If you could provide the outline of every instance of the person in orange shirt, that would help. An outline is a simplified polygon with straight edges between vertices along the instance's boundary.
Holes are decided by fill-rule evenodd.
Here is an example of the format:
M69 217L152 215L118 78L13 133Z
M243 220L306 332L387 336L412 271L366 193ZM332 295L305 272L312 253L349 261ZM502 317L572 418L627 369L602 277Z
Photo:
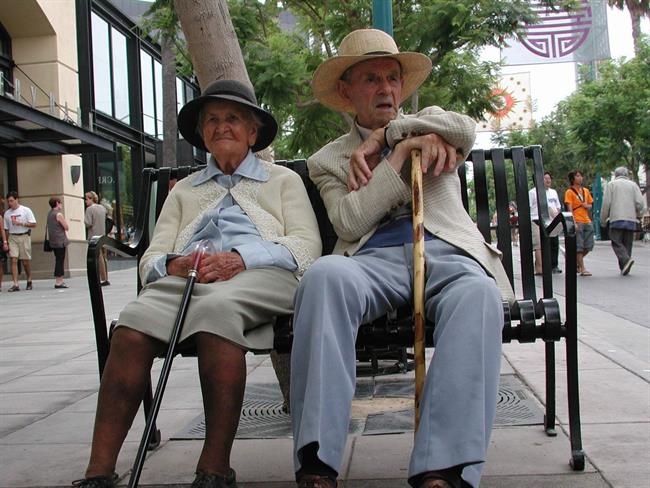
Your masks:
M576 256L578 273L582 276L590 276L593 274L587 270L584 265L584 257L593 249L594 243L594 228L590 216L590 212L593 202L593 198L589 190L582 186L583 180L583 175L579 170L569 172L568 177L570 186L565 193L564 200L567 210L572 212L576 223Z

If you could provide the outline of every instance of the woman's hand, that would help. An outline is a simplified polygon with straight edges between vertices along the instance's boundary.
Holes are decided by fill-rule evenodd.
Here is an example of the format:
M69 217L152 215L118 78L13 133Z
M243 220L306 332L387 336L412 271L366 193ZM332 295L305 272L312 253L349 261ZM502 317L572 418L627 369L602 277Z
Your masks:
M167 274L173 276L177 276L183 278L187 278L190 270L193 264L194 256L190 255L188 256L180 256L175 258L171 260L167 263Z
M245 265L240 255L235 252L220 252L215 254L205 255L202 259L198 269L200 283L209 283L217 281L225 281L230 279L239 273L245 270Z

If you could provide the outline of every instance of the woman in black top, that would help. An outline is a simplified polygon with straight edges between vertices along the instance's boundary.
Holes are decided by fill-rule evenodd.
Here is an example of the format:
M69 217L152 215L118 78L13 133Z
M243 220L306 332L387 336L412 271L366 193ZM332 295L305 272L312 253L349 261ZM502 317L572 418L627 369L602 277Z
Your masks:
M47 218L47 228L48 238L55 257L55 267L54 271L55 283L54 288L61 289L69 287L64 282L64 263L68 239L66 233L69 228L68 224L63 215L62 211L62 200L58 197L53 197L48 201L51 208Z

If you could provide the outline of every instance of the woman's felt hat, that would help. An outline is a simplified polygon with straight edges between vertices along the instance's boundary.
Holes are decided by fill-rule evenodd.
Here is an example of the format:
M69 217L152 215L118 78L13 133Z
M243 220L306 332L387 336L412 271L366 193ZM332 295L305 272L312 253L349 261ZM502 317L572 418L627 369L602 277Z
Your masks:
M183 137L194 146L200 149L207 150L198 127L200 110L207 102L215 100L223 100L232 101L243 105L257 115L262 122L262 126L258 128L256 141L251 148L254 153L269 146L277 135L278 125L272 114L259 107L254 91L250 86L239 81L223 79L215 81L206 87L200 96L190 101L183 106L178 115L178 128Z

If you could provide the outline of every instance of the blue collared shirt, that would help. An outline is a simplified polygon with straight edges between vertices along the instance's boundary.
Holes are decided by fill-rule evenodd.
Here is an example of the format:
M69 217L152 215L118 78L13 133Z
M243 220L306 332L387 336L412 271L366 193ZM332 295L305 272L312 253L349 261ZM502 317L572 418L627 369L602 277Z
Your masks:
M287 248L280 244L263 240L259 232L249 217L237 203L230 191L234 187L244 178L262 182L268 181L270 175L250 150L248 154L232 175L224 174L218 167L214 159L211 155L208 164L193 181L192 186L198 186L212 180L229 191L222 200L204 214L193 236L180 254L185 255L190 253L196 242L205 239L212 241L217 252L230 251L237 252L243 259L246 269L266 267L278 267L292 272L297 269L297 264L293 256ZM168 260L178 256L177 254L169 254L158 259L147 278L147 282L152 282L167 274L166 267Z

